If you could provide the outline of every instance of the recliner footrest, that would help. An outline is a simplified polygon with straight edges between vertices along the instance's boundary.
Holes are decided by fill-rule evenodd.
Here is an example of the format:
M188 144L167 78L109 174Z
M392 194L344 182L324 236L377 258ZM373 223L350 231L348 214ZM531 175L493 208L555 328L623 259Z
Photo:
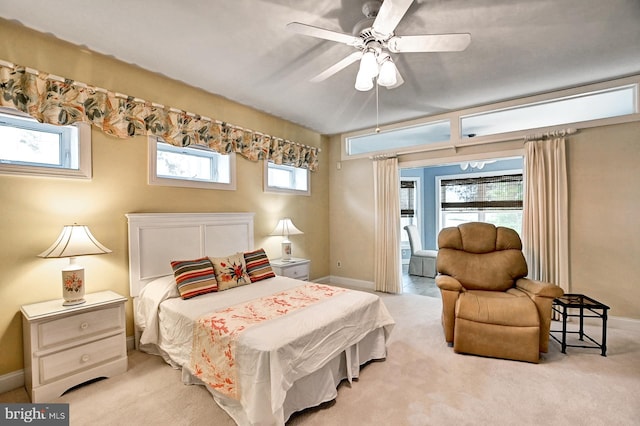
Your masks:
M521 296L503 292L480 292L471 291L460 294L457 301L455 312L454 343L454 351L492 357L525 361L537 363L539 359L539 345L540 321L535 303L525 295Z

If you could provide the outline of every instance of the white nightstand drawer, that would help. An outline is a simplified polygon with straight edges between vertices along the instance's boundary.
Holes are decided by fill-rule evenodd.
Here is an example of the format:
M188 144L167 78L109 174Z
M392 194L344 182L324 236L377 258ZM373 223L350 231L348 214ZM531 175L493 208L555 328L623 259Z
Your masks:
M126 356L126 344L124 334L120 334L111 337L49 355L40 358L40 383L43 384L56 379L75 372L88 369L95 365Z
M111 308L90 312L80 314L46 322L39 324L38 336L39 340L38 345L40 349L59 344L67 341L80 340L86 337L122 327L123 321L121 314L121 307L117 306Z
M304 264L302 265L298 265L289 267L283 270L283 275L288 277L293 278L304 280L308 280L308 269L309 271L308 265Z

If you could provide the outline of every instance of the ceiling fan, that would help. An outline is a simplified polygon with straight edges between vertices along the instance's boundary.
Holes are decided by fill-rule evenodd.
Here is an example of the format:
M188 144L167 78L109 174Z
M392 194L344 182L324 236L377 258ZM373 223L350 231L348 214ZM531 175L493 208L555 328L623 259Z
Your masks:
M414 0L374 0L363 3L362 11L366 18L355 25L352 35L296 22L286 24L288 29L300 34L337 42L352 46L357 50L311 79L312 82L320 82L330 77L358 60L360 65L355 84L356 90L367 91L373 88L375 82L390 89L400 86L404 82L389 53L422 52L441 52L464 51L472 39L469 33L401 36L393 32Z

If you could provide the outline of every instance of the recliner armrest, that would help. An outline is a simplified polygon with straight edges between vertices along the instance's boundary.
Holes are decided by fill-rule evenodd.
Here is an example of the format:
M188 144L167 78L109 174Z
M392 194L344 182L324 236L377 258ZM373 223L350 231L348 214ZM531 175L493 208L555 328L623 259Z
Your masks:
M543 297L554 298L561 297L565 292L558 286L551 283L534 280L526 278L520 278L515 283L516 287L538 297Z
M438 287L443 290L456 291L461 292L465 290L461 283L456 279L448 275L437 275L435 278L435 282Z
M533 280L525 278L520 278L515 283L516 287L526 293L532 299L536 306L540 315L540 351L545 353L548 351L551 317L553 299L560 297L565 293L561 288L551 283Z
M455 316L455 310L456 302L460 294L461 293L467 291L458 280L448 275L438 275L434 278L437 285L441 290L442 302L442 322L445 335L445 340L449 343L453 343L454 338Z

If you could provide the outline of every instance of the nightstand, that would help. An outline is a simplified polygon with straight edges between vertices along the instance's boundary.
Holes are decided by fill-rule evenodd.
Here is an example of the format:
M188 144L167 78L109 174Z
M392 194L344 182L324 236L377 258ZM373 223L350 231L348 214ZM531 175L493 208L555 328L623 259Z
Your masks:
M270 263L273 270L276 275L284 276L305 281L309 281L310 261L311 260L299 258L292 258L288 261L284 261L280 259L271 260Z
M86 302L80 305L62 306L63 299L54 300L22 306L25 371L25 386L32 402L50 402L72 387L95 378L107 377L126 372L127 368L125 317L125 297L111 291L104 291L85 295Z

